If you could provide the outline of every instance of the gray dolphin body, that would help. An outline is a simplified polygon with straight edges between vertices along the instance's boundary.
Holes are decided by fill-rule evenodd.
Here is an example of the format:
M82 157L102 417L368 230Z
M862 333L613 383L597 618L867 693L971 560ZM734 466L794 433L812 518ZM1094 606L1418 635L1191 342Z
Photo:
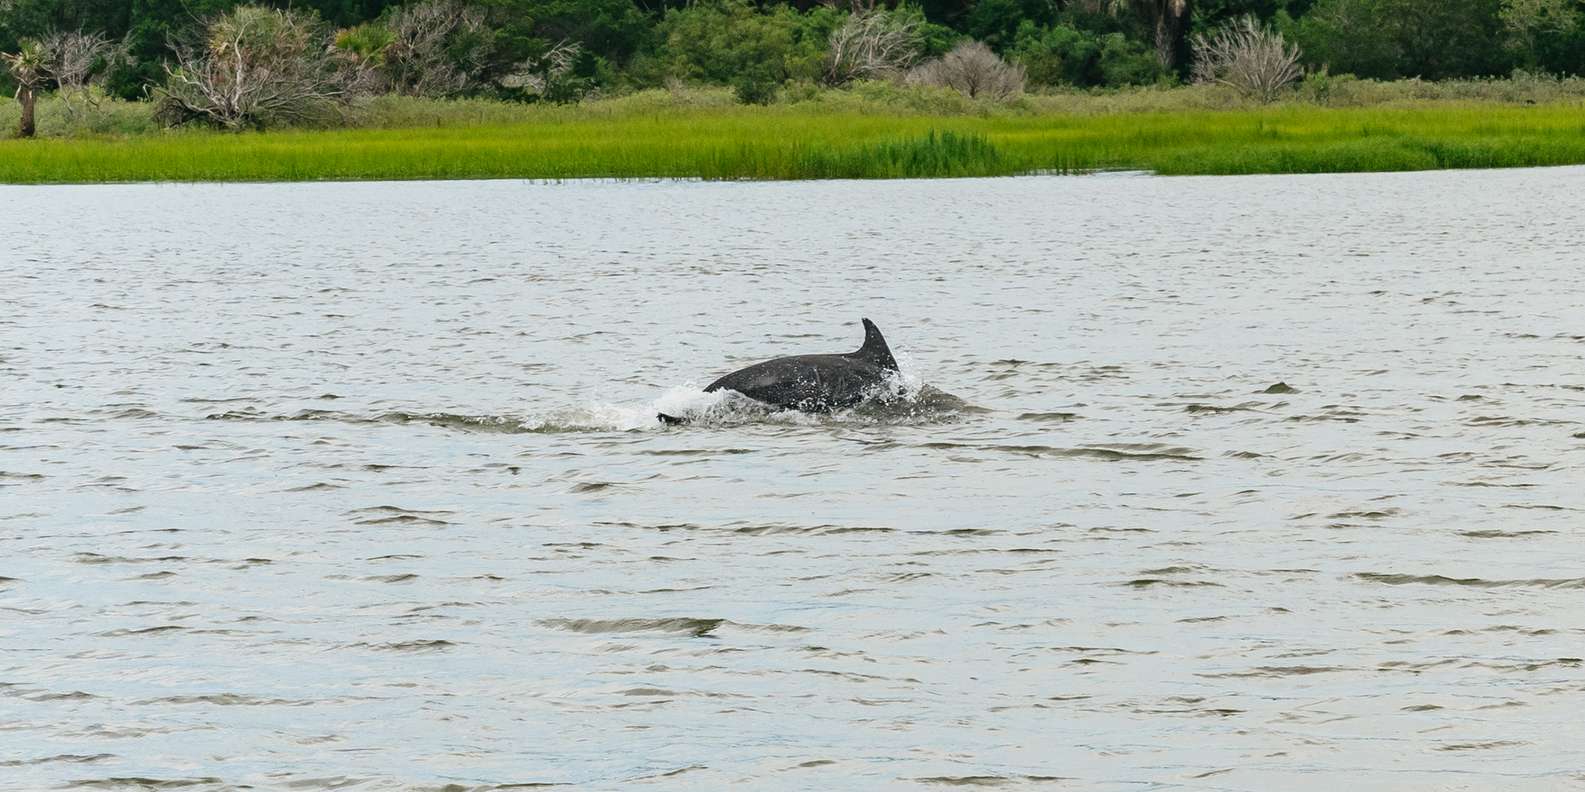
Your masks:
M864 342L858 350L850 353L801 355L778 358L744 368L721 377L705 388L706 392L730 390L774 407L814 413L825 413L856 406L877 393L879 386L899 372L896 361L877 326L866 317L862 322L865 332ZM684 419L658 413L658 418L665 423L683 423Z

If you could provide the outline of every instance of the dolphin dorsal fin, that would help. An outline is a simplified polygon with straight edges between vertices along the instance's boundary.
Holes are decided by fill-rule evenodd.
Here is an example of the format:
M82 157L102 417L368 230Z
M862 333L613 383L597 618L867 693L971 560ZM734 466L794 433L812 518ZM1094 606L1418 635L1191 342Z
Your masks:
M867 318L863 318L862 322L865 332L865 336L862 347L851 355L886 369L897 371L899 368L885 340L877 326Z

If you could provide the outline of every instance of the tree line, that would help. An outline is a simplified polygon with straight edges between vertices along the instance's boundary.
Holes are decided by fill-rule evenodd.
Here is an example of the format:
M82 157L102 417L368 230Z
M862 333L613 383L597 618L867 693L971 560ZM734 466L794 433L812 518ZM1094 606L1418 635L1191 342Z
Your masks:
M154 99L172 122L201 120L229 127L306 120L352 95L383 92L436 97L467 95L529 101L568 101L595 92L655 87L675 81L729 85L744 102L765 102L789 82L837 86L860 79L891 79L952 87L974 95L1010 95L1027 85L1089 88L1215 80L1267 97L1305 70L1380 79L1496 76L1518 69L1558 74L1585 73L1585 0L910 0L894 5L878 0L303 0L243 4L233 0L0 0L0 51L5 61L4 86L29 108L39 92L58 90L63 97Z

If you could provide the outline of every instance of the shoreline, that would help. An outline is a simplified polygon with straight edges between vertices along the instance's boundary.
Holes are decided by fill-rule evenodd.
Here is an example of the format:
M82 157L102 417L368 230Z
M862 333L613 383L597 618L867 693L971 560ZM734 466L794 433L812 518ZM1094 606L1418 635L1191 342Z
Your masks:
M1362 107L1331 107L1297 102L1225 109L1150 107L1077 112L1065 106L975 107L963 112L834 98L825 102L761 106L689 102L663 96L621 98L574 106L504 106L500 103L391 101L362 126L235 133L190 129L0 141L0 184L49 184L519 180L554 182L572 179L750 181L1069 175L1132 171L1162 176L1380 172L1585 165L1585 101L1571 97L1536 104L1467 100L1398 101Z
M1486 171L1539 170L1585 168L1585 162L1564 164L1370 171L1323 171L1287 173L1195 174L1162 174L1136 169L1110 169L1076 172L1026 173L985 176L905 177L887 179L871 178L789 179L708 179L696 177L576 177L554 178L499 177L435 179L431 178L388 178L372 179L338 178L286 180L164 180L73 182L0 182L0 189L56 188L232 186L398 185L419 182L438 184L498 183L515 182L537 186L574 185L637 186L656 185L773 185L823 182L942 181L965 180L1128 178L1175 179L1181 178L1272 177L1319 177L1376 174L1456 173Z

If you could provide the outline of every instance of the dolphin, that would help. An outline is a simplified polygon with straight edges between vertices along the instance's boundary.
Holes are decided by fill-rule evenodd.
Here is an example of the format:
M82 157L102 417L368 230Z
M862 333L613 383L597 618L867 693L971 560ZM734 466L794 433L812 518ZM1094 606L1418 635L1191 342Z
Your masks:
M705 393L726 390L735 391L756 401L781 409L817 413L826 413L855 406L877 393L879 386L898 374L899 368L881 332L871 320L865 317L862 321L865 334L862 346L852 353L798 355L778 358L755 364L720 377L705 388ZM685 419L659 413L657 419L666 424L684 423Z

